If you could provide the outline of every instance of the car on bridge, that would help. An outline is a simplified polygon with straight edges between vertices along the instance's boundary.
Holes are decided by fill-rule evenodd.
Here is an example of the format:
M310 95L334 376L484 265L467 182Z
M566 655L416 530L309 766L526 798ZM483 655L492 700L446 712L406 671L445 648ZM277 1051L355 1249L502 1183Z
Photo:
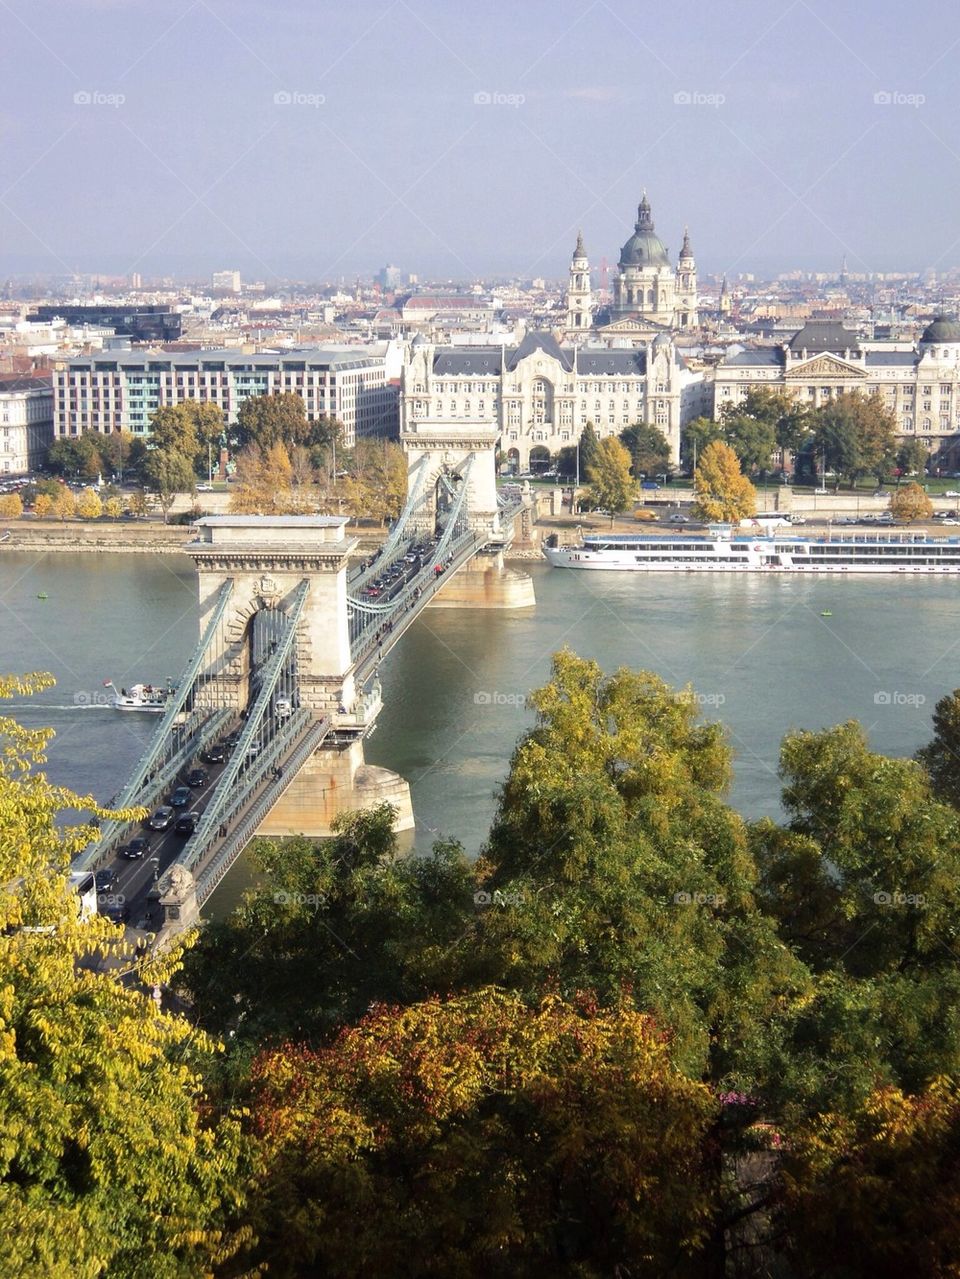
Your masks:
M99 870L95 872L95 885L98 894L103 893L108 893L115 885L117 881L117 874L114 868L110 867Z
M220 743L213 743L202 752L202 757L205 762L209 764L219 764L224 762L226 758L226 749L224 745Z
M118 901L100 906L98 913L116 923L127 923L129 919L130 915L129 907L123 902Z
M182 836L190 836L195 832L196 828L200 821L201 814L195 811L189 813L183 814L178 818L175 824L174 829L175 834Z
M159 831L167 831L173 822L175 814L172 806L165 805L158 808L149 820L147 824L149 829Z
M149 838L142 836L137 836L130 840L126 846L121 850L121 855L128 860L134 860L143 858L149 849Z
M197 768L190 771L186 778L186 786L193 788L202 788L206 786L208 781L207 773L201 769Z
M186 785L180 785L174 791L170 797L169 804L170 808L182 808L187 806L192 798L191 794L190 787Z

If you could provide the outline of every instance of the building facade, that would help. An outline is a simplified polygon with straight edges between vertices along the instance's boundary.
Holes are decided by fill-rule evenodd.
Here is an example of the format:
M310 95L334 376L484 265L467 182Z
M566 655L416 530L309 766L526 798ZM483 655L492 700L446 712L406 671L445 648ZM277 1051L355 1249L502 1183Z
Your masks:
M714 370L713 416L718 418L726 405L736 405L752 387L763 386L787 392L813 409L826 404L842 392L859 391L865 395L878 394L896 420L898 436L903 440L920 439L942 469L960 469L960 322L940 315L927 327L916 346L907 350L904 343L861 343L856 333L832 321L810 321L788 341L772 347L743 350L724 359Z
M364 352L341 352L312 349L244 355L232 350L207 350L179 353L151 352L116 352L59 361L54 368L54 424L57 437L92 431L107 433L121 429L142 435L150 431L150 415L158 408L192 399L218 404L228 425L235 422L240 406L248 397L292 392L302 397L308 421L330 415L342 423L346 448L365 437L396 437L399 429L397 386L388 381L384 358Z
M544 469L560 449L575 444L589 421L601 437L618 434L627 426L640 422L658 426L670 444L674 461L678 459L682 426L705 411L703 376L689 371L670 338L663 334L645 345L628 349L561 347L551 335L540 331L529 333L518 346L453 347L437 346L417 337L408 349L401 380L401 429L410 430L417 421L456 422L493 425L499 432L503 463L518 471Z
M40 305L27 317L28 321L48 322L61 318L69 325L91 325L110 328L119 336L126 336L135 341L160 343L178 341L182 333L182 316L165 305Z
M49 379L36 377L0 378L0 474L21 475L41 464L54 437L53 414L53 389Z

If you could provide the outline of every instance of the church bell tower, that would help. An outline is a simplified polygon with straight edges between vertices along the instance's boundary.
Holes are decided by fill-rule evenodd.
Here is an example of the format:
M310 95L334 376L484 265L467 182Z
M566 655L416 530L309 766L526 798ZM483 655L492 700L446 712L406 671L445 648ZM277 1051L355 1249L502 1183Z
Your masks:
M567 299L566 330L571 333L585 332L592 327L592 298L589 263L583 241L582 232L578 232L577 242L571 261Z

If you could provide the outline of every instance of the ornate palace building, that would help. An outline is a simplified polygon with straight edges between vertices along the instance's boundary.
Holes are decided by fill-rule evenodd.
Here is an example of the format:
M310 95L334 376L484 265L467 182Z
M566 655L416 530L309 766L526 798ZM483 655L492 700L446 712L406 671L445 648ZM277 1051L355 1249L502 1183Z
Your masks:
M940 315L925 329L916 347L907 349L903 343L862 343L854 332L833 321L810 321L788 342L775 347L744 349L723 359L714 373L714 416L718 418L724 406L737 403L751 387L762 386L784 390L813 407L819 407L841 392L858 390L867 395L877 392L896 418L898 434L905 440L920 438L943 469L960 469L960 321Z
M682 426L701 413L710 411L709 391L700 374L689 370L667 334L628 349L561 347L548 332L529 332L518 346L435 346L421 337L414 338L405 358L401 387L401 429L424 420L446 425L489 424L499 429L504 462L516 471L543 470L561 448L575 444L587 422L592 422L600 437L618 434L627 426L641 421L661 428L677 460Z
M567 300L566 333L571 336L592 328L602 337L643 337L666 331L694 328L699 324L696 265L686 227L676 269L671 266L667 248L656 233L650 204L644 191L639 207L633 235L623 245L613 286L613 301L604 311L594 314L589 264L581 233L578 238L571 263Z

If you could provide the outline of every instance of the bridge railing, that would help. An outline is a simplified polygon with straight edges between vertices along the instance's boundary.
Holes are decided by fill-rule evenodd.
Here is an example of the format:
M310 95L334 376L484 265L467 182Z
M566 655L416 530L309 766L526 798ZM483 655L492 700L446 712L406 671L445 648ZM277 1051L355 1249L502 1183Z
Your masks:
M297 628L309 590L309 580L305 579L299 585L288 610L275 648L263 668L260 687L252 707L248 711L244 727L223 773L218 781L213 800L207 807L195 833L188 841L182 863L188 865L194 864L194 854L210 842L212 832L223 822L225 813L237 809L238 797L232 793L239 775L244 769L260 771L259 754L268 755L276 737L286 737L296 720L297 710L289 716L287 724L282 728L272 727L269 740L255 757L252 750L254 739L258 737L270 708L276 686L295 642ZM298 707L300 715L309 713Z
M209 860L197 878L196 889L198 904L203 905L226 874L245 846L254 838L259 827L310 756L321 744L330 731L331 723L328 716L309 724L292 751L282 758L282 770L279 776L273 771L253 803L223 840L221 846Z

